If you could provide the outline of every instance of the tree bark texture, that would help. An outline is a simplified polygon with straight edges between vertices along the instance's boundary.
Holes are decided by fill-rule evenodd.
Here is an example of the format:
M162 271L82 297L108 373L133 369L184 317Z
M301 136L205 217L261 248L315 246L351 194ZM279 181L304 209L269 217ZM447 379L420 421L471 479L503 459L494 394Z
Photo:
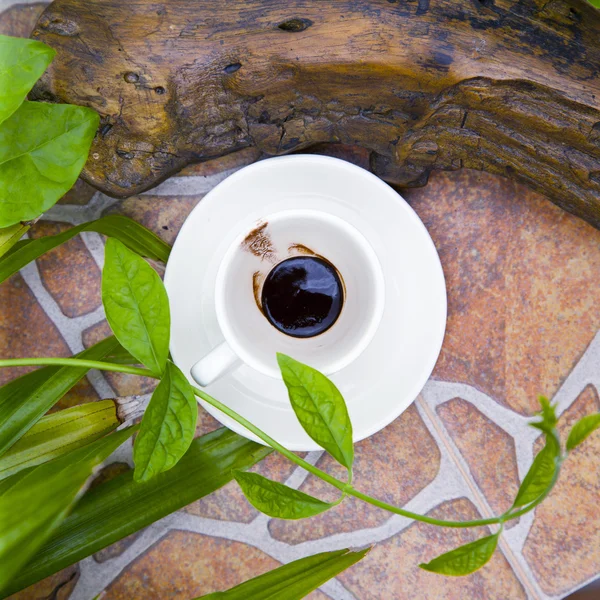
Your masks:
M431 170L467 167L508 176L528 185L566 209L600 228L600 12L580 0L215 0L55 0L42 15L32 35L58 50L57 58L33 91L33 98L87 105L103 116L83 177L107 194L123 198L148 189L185 166L254 145L272 156L309 148L312 144L328 142L361 145L371 150L371 169L385 180L404 186L425 185Z

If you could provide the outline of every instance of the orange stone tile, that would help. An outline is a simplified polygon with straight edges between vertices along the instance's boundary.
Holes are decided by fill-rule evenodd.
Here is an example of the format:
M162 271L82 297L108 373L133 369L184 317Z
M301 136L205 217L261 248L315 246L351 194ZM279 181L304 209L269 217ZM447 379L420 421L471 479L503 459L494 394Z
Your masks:
M20 274L16 274L0 285L0 346L3 356L14 358L49 356L68 356L70 353L67 345L58 331L41 307ZM4 383L20 375L34 369L26 367L0 369L0 383Z
M127 216L151 230L169 244L173 243L183 223L191 211L204 195L195 196L133 196L113 206L107 210L107 214L119 214Z
M416 522L384 543L377 544L365 558L351 569L339 575L338 579L360 600L476 600L514 600L527 598L525 592L504 556L497 550L490 561L483 569L465 577L446 577L424 571L418 567L418 563L427 562L445 552L488 534L483 528L471 529L444 529L430 525ZM466 499L460 499L440 505L429 514L437 518L457 520L465 520L479 518L476 508Z
M523 552L542 589L549 595L562 595L600 572L600 512L597 507L600 494L600 470L597 465L600 454L600 431L596 431L571 453L563 465L558 483L547 499L536 509L534 522L525 544ZM588 386L569 409L561 417L558 428L562 439L566 441L568 433L575 422L585 415L600 411L600 402L597 392L592 386ZM535 449L540 450L543 444L539 439Z
M105 372L104 374L113 389L118 396L140 395L152 392L158 384L156 379L127 374L119 373ZM108 324L105 320L84 331L82 336L84 346L87 348L111 335L112 333Z
M41 3L23 4L15 4L0 14L0 34L18 37L29 37L39 17L49 3Z
M474 480L487 499L495 514L501 514L511 506L519 487L519 480L514 441L512 437L482 414L469 402L456 398L438 407L437 412L469 467Z
M37 262L43 284L58 304L63 314L71 318L77 317L93 311L101 305L101 272L79 235L75 237L40 257ZM69 224L39 221L30 231L31 237L35 239L59 234L71 228Z
M446 338L434 375L436 379L464 382L475 386L518 412L530 414L536 410L538 394L553 395L577 362L600 327L600 304L596 300L600 293L600 231L555 206L542 197L505 179L474 171L465 170L451 173L436 173L427 188L405 191L405 196L427 226L439 252L446 277L448 292L448 321Z
M47 316L20 275L16 274L0 285L0 345L3 357L18 358L52 356L71 356L69 348L52 322ZM98 396L85 377L68 392L53 410L96 400ZM0 385L34 369L28 367L0 369Z
M184 509L187 512L199 516L215 519L249 523L259 514L245 498L236 481L233 481L208 496L193 503ZM256 472L270 479L283 482L294 472L295 465L277 453L273 452L250 470ZM305 455L299 453L300 457Z
M79 569L77 565L72 565L37 583L21 591L9 596L7 600L68 600L76 584L79 577Z
M121 574L106 590L101 600L130 600L134 598L144 598L144 600L163 600L167 598L174 600L186 600L217 591L225 590L280 566L279 563L259 550L245 544L183 531L172 531L124 570ZM306 597L312 600L326 600L328 597L318 591Z
M401 507L435 478L439 469L440 457L439 450L413 404L400 417L381 432L355 445L354 484L360 491ZM333 534L380 525L391 517L390 513L353 498L346 498L341 504L326 512L306 520L296 521L272 520L269 525L271 534L274 538L291 544L295 544L328 536ZM330 502L338 497L338 492L314 476L309 476L300 489L306 493ZM318 463L318 467L340 479L345 479L345 470L326 454Z
M78 179L74 185L59 201L60 204L67 204L83 206L87 204L92 198L96 190L90 185L81 179Z

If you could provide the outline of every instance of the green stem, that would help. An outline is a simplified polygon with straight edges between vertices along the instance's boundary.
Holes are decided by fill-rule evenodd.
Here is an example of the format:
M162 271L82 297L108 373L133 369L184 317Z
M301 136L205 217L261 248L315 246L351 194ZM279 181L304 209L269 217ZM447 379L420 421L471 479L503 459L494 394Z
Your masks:
M71 358L24 358L22 359L10 359L0 360L0 367L7 367L51 365L77 367L124 373L155 378L160 378L146 369L133 367L129 366L90 360Z
M360 492L350 485L338 480L325 472L307 462L290 451L243 417L219 401L200 389L192 386L195 394L236 421L280 453L299 466L335 487L348 495L355 497L373 505L399 515L415 520L439 526L458 528L474 527L501 523L500 517L468 521L449 521L437 519L402 509L371 497Z
M453 528L462 528L501 524L505 521L514 519L530 511L541 502L549 494L557 479L560 469L556 469L553 479L545 493L529 505L512 514L505 514L500 517L467 521L450 521L437 519L402 509L367 495L357 490L352 486L337 479L306 461L290 451L242 416L202 390L192 386L196 395L234 420L291 461L349 496L353 496L370 504L390 512L415 520L438 526ZM111 363L71 358L25 358L17 359L0 360L0 367L53 365L79 367L137 375L160 379L160 377L145 369Z

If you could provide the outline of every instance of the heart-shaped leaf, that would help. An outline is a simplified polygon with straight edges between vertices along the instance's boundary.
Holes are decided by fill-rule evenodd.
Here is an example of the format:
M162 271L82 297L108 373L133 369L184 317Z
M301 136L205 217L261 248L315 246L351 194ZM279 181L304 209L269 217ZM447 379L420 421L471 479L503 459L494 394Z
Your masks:
M351 469L353 461L353 450L352 427L345 402L341 394L332 381L318 371L283 354L278 354L277 358L283 379L288 390L291 405L300 423L309 436L346 468Z
M163 284L159 276L145 260L130 250L122 242L110 237L106 243L105 262L102 277L102 298L108 322L121 345L156 375L160 375L164 371L169 350L170 318L168 298Z
M600 427L600 413L585 416L576 423L571 430L568 437L566 447L569 452L581 443L596 430Z
M194 436L198 411L196 400L190 385L184 375L172 362L168 361L163 376L152 397L143 417L139 434L136 440L133 453L135 465L134 480L140 482L147 481L159 473L169 470L176 464L189 448Z
M0 227L8 227L20 222L34 219L47 210L72 187L86 162L90 146L99 123L99 116L93 110L78 106L30 102L26 101L8 118L0 126Z
M490 559L497 546L500 532L496 533L459 547L436 558L426 564L419 564L420 568L435 573L451 576L464 576L472 573L484 566Z
M305 518L317 515L331 508L333 504L327 503L285 485L268 479L258 474L238 471L233 474L248 501L258 510L271 517L292 520Z
M56 51L41 42L28 39L0 35L0 124L18 109L35 83L39 79L53 59Z

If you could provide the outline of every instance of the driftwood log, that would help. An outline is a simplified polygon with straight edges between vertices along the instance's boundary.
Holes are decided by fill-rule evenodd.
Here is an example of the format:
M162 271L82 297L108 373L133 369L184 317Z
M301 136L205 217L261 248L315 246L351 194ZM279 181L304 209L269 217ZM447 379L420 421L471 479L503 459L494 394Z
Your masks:
M83 177L107 194L123 198L151 187L185 166L254 145L270 155L287 153L325 142L358 144L371 150L371 169L385 180L404 186L425 185L432 169L472 168L505 175L531 186L567 210L600 227L600 12L579 0L183 0L55 0L42 15L32 35L59 50L54 62L33 93L33 98L88 105L103 116Z

